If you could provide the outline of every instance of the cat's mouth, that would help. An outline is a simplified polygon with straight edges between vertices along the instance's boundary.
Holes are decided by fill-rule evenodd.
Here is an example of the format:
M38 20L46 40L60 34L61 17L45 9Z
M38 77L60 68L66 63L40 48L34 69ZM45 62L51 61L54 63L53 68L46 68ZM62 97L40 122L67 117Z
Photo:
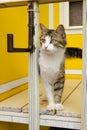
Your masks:
M48 47L45 47L44 50L47 51L48 51Z
M46 52L51 52L51 50L50 50L46 47L42 49Z
M47 49L43 49L43 52L46 54L53 54L55 53L51 50Z

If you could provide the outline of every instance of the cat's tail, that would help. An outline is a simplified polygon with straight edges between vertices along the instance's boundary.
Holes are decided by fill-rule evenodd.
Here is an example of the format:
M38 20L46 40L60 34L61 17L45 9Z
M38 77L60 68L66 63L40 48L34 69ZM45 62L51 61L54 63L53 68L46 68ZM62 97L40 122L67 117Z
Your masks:
M71 47L67 47L65 52L65 56L68 58L76 58L74 57L78 58L82 58L82 49L78 48Z

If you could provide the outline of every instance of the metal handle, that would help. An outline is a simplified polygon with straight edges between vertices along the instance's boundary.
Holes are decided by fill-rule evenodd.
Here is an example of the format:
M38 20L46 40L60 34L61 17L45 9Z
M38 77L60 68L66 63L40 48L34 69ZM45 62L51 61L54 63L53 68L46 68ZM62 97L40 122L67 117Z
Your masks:
M7 51L10 52L33 52L35 48L33 44L34 28L34 14L33 7L33 3L32 2L28 4L28 48L14 48L13 45L13 34L7 34Z
M32 43L32 45L30 44L29 43L29 48L14 48L13 43L13 34L7 34L7 51L10 52L33 52L34 48Z

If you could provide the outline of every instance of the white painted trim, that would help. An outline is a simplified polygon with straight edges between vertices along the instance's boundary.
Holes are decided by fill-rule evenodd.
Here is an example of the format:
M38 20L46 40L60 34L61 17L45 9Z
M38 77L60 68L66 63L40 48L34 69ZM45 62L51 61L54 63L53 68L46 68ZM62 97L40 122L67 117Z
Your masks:
M49 28L52 29L54 28L54 17L53 19L54 15L54 9L53 4L49 4Z
M64 16L63 18L64 14L64 4L63 3L59 3L59 14L60 22L59 20L60 24L63 24L64 26Z
M81 75L82 75L82 70L65 70L65 74L73 74L78 75L76 74Z
M29 130L39 130L39 124L40 126L39 121L40 121L39 118L39 110L40 112L39 107L39 88L38 73L38 68L37 70L38 66L38 62L37 64L38 56L38 31L37 33L38 27L38 22L39 24L38 19L38 3L36 2L33 3L34 7L34 20L35 34L33 38L34 43L33 41L33 43L35 47L35 51L33 53L29 53L30 57L29 55L29 63L28 65L30 77L29 78L30 82L29 86L30 86L28 90L29 94L29 101L28 99L29 103L29 113L30 117L29 122L30 123L29 126Z
M0 85L0 94L10 90L24 84L28 82L28 77L24 77L10 82L8 82L4 84Z
M81 25L80 29L79 27L75 27L73 28L71 27L65 28L66 32L66 34L82 34L83 33L83 29Z
M70 128L74 130L77 130L75 129L80 130L81 128L81 118L77 117L79 118L73 117L62 116L50 115L40 115L40 125L43 126L47 126L52 127L50 126L55 127L61 127L62 125L62 128ZM29 117L30 119L30 114L26 113L22 113L22 112L20 113L14 112L0 111L0 121L8 122L21 123L26 124L30 124ZM86 130L85 128L84 130Z
M83 26L76 26L70 27L69 24L69 2L64 2L62 3L63 2L59 3L60 15L60 24L63 24L65 28L66 32L66 34L82 34L83 32Z
M83 64L82 65L83 71L82 75L83 73L82 80L82 115L81 118L82 116L81 121L82 121L81 124L81 130L87 130L87 0L83 0Z
M48 126L52 127L56 126L54 127L61 127L62 125L62 128L70 128L74 130L75 129L79 129L80 130L81 120L80 118L76 118L68 117L61 116L51 115L53 116L49 115L40 115L40 124L44 126Z

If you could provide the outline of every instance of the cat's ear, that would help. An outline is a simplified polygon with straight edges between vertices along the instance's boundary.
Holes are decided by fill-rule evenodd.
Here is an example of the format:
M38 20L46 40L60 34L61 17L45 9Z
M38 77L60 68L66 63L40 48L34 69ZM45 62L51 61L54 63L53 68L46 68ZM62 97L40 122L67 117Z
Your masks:
M48 29L42 24L40 22L40 27L41 31L43 34L47 33Z
M66 37L65 29L63 25L62 24L58 26L56 30L58 34L60 34L62 37L63 38L65 39Z

